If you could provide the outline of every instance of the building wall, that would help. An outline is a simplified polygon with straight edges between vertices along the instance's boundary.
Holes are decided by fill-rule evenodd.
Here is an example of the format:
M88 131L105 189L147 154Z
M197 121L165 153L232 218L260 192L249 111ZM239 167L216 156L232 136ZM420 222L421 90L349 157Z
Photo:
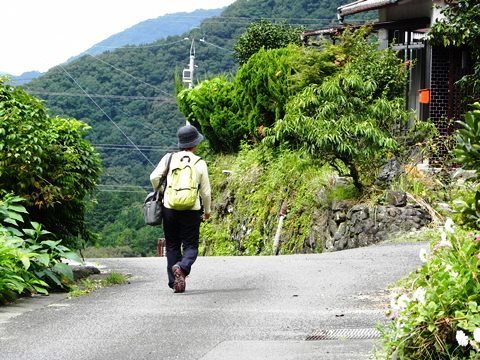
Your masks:
M456 121L461 120L462 115L465 111L463 101L466 95L457 82L466 74L471 74L473 70L471 66L465 63L465 56L469 55L464 49L453 47L443 48L445 47L431 47L431 63L430 80L431 98L428 111L429 117L436 126L440 134L440 138L438 142L438 158L447 155L454 145L453 140L450 136L455 130L457 125Z
M447 120L449 111L449 77L450 61L449 53L443 48L433 47L432 52L430 82L431 95L429 107L429 116L436 126L439 131L441 136L445 136L449 134L449 124Z

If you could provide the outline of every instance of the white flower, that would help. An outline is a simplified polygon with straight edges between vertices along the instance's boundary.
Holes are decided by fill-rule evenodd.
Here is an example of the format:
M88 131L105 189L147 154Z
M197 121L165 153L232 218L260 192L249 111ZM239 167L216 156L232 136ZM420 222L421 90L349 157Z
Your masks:
M468 336L461 330L458 330L456 333L456 339L459 345L462 346L467 346L469 342Z
M402 294L397 300L397 305L399 310L402 310L406 309L407 306L410 301L410 299L406 294Z
M436 251L442 248L454 248L449 240L447 240L447 236L445 232L441 231L441 241L437 243L434 247L435 252Z
M480 342L480 328L476 328L473 332L473 335L474 339L476 342Z
M447 219L444 226L446 232L451 233L453 234L454 232L453 226L454 224L453 220L451 218L447 218Z
M425 263L428 259L427 258L428 254L426 249L425 248L421 248L420 250L419 257L421 261Z
M445 232L443 231L441 231L441 242L447 241L447 236Z
M447 247L452 248L452 245L450 241L447 240L443 241L443 240L439 242L438 245L440 247Z
M459 276L459 273L453 270L452 266L450 264L446 264L445 267L446 272L448 272L450 276L454 277L455 278Z
M390 306L393 311L398 310L398 308L396 298L398 294L394 292L392 292L390 296Z
M424 304L425 302L425 300L426 290L420 287L418 288L417 288L413 294L413 298L417 300L420 303Z

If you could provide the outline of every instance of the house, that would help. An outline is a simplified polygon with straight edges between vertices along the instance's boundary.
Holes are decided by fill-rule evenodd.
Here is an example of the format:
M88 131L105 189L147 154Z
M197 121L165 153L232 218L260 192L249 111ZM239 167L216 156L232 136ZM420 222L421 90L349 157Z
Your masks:
M377 33L380 46L384 48L391 45L406 62L411 64L409 76L409 84L406 93L408 107L416 112L418 119L431 119L438 129L441 136L448 136L453 130L452 122L447 119L459 119L463 111L461 101L462 93L456 82L465 75L473 73L473 68L468 51L462 48L433 46L429 43L427 34L432 25L441 17L441 10L446 4L446 0L358 0L337 8L339 25L332 28L305 32L302 36L307 43L309 38L338 31L349 25L347 20L352 15L374 10L378 10L378 20L373 24L373 28Z

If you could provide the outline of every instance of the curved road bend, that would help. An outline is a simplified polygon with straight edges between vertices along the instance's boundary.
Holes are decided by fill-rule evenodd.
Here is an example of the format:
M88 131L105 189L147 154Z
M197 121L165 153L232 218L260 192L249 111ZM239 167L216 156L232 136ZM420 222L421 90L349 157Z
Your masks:
M418 252L426 244L383 244L374 246L331 253L269 257L202 257L197 260L191 275L187 279L187 291L183 294L173 294L166 285L166 258L141 258L99 259L95 261L111 270L132 274L131 283L99 290L88 296L70 299L58 294L22 300L16 305L0 307L0 360L153 359L251 360L258 359L367 359L378 339L374 336L358 337L360 329L371 335L376 323L388 321L385 316L388 300L387 287L402 276L420 265ZM318 340L315 334L347 334L330 340ZM314 340L305 340L312 335Z

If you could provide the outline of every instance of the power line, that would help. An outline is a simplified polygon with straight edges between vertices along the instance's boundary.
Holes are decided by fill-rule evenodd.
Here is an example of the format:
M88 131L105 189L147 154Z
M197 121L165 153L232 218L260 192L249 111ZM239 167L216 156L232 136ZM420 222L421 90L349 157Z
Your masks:
M127 100L132 99L137 100L141 100L145 99L152 100L159 99L161 103L175 103L174 99L170 99L151 97L130 96L112 95L91 94L87 95L78 93L69 93L65 92L61 93L54 93L38 91L31 91L32 94L51 96L49 95L58 96L73 96L89 98L91 97L104 98L110 99L111 98L116 99ZM136 120L137 124L138 123L150 131L156 132L157 131L165 131L160 128L154 128L145 124L141 120ZM119 111L124 114L132 118L136 117L138 115L133 115L118 107L114 107Z
M140 153L152 166L155 166L150 160L137 146L128 136L108 114L104 111L102 107L100 107L96 101L91 97L89 95L70 73L61 65L59 65L71 80L87 95L88 95L91 100L104 114L114 125L125 137Z
M158 99L158 104L164 104L166 103L175 104L175 100L171 99L151 97L130 96L112 95L90 94L89 95L94 98L110 99L119 100L153 100ZM69 93L65 92L61 93L55 93L40 91L31 91L30 93L39 95L50 96L65 96L80 97L89 98L89 96L84 94L76 93ZM137 119L137 123L138 123L150 131L164 131L159 128L154 128L145 124L141 121ZM138 115L133 115L120 108L117 106L114 107L122 113L132 118L136 117Z
M153 44L149 45L145 45L141 44L137 45L128 45L112 46L102 45L98 44L93 46L89 49L86 51L88 51L94 48L104 48L109 49L109 48L117 50L126 50L140 48L153 48L157 47L168 46L183 42L183 39L180 40L168 43L162 43L153 45ZM164 40L162 39L158 39L153 41L154 42ZM85 54L81 54L81 56L86 55L91 55L87 53Z
M151 188L150 186L132 185L126 184L117 185L113 184L97 184L97 187L104 188L102 187L109 188L134 188L147 189L147 190Z
M148 191L146 190L109 190L97 189L98 192L102 192L119 193L143 193L143 194Z
M167 95L168 97L173 98L173 96L169 93L161 89L154 85L148 83L141 79L136 77L125 71L95 56L90 54L87 54L98 61L103 63L124 74L134 79L163 93Z
M326 21L337 20L336 16L336 14L334 18L318 18L296 17L286 17L282 18L278 17L260 17L238 16L223 16L207 18L206 17L205 21L209 21L222 20L224 19L229 21L237 19L240 20L261 20L284 21L292 20L299 21Z
M142 125L142 126L150 131L157 132L157 131L162 132L166 130L159 128L158 127L154 128L148 125L137 119L136 121ZM131 118L135 119L137 116L138 115L133 115L126 111L122 108L116 107L119 111L128 116Z
M175 103L175 100L171 98L152 97L144 96L138 96L116 95L92 94L87 95L80 93L57 92L39 91L34 90L30 91L29 89L29 93L38 95L53 96L81 97L104 98L108 99L131 100L146 100L166 102L171 103Z
M207 41L203 38L202 38L200 39L199 40L199 41L208 45L221 49L226 51L233 52L233 50L232 49L228 49L217 45Z
M135 150L139 149L143 151L152 151L165 152L169 152L176 151L176 149L170 148L159 148L147 147L137 146L137 148L134 147L125 147L105 146L97 146L93 146L98 150Z
M135 148L131 145L125 144L92 144L92 146L107 147L112 147L131 148ZM137 147L142 148L161 149L171 150L173 148L169 147L152 145L137 145Z

